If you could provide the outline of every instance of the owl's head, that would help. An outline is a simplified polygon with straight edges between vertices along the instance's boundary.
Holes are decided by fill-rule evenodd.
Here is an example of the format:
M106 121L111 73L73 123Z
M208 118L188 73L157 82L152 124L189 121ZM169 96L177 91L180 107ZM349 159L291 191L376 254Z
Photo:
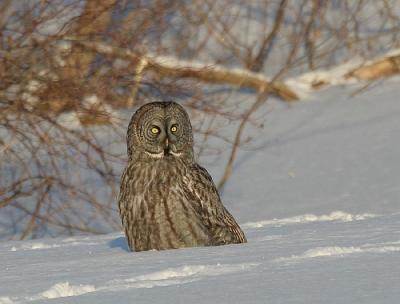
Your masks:
M128 155L130 159L138 157L148 159L159 159L165 157L173 157L193 159L193 137L191 124L187 113L182 106L174 102L166 102L154 102L146 104L139 108L132 117L129 125L127 135Z

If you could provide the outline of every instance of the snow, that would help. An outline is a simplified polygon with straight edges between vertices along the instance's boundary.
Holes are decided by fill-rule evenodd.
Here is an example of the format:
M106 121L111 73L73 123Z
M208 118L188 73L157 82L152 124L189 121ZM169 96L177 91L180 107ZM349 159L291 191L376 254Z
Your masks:
M326 215L320 215L320 216L312 214L308 214L281 219L276 219L254 222L246 223L242 225L243 227L254 228L258 228L270 225L278 226L288 224L307 223L312 222L335 221L339 221L346 222L356 220L363 220L367 218L372 218L377 216L373 214L357 214L355 215L340 211L336 211Z
M289 261L301 259L306 259L318 257L337 256L342 256L350 254L361 253L380 253L393 252L400 251L400 246L390 246L374 247L364 248L368 245L365 245L361 247L341 247L337 246L327 247L320 247L311 249L298 256L294 255L288 258L279 258L278 261Z
M248 244L130 253L122 232L95 236L81 236L23 241L0 242L0 304L31 303L212 303L364 303L398 303L400 299L400 140L399 77L368 83L360 83L344 76L351 70L367 62L362 58L354 58L329 70L319 69L284 81L302 97L301 101L289 104L270 98L256 114L266 126L260 130L247 126L243 138L252 137L251 141L240 146L232 175L222 192L223 202L239 222L248 239ZM155 53L148 60L166 66L180 67L224 69L214 64L226 55L215 37L193 61ZM258 32L270 27L274 15L261 16L262 22L244 15L234 23L238 39L248 45L260 43ZM56 12L61 1L55 1L46 13L52 17L36 31L36 39L57 32L82 10L82 5L71 4L62 17ZM282 39L262 73L253 73L237 68L232 71L266 81L286 62L287 45ZM33 104L37 101L32 94L40 88L40 83L34 80L23 87L14 84L6 90L6 97L13 99L22 92L24 99ZM213 163L207 155L200 159L217 182L223 173L228 151ZM254 98L254 93L241 90L228 95L233 107L247 107ZM78 113L63 113L57 121L70 129L81 128ZM381 21L388 26L387 20L382 21L376 6L366 5L372 12L369 24ZM96 95L83 96L84 105L91 108L100 102ZM327 21L337 27L344 16L329 13ZM67 53L72 45L67 40L56 43L61 53ZM242 5L233 3L223 18L236 15ZM315 91L312 87L316 83L325 83L336 86ZM166 51L177 43L167 35ZM221 129L236 130L235 125L222 122ZM375 43L379 50L386 50L384 34L380 43ZM3 208L0 212L1 222L11 217ZM7 17L21 5L13 3ZM400 50L393 50L385 56L398 55ZM368 38L369 29L364 29L362 38ZM113 51L106 45L101 45L105 52ZM115 69L124 64L123 60L115 63ZM231 67L238 63L221 60ZM102 105L107 113L114 114L106 105ZM9 232L0 231L0 235L7 237ZM51 72L42 69L40 75Z
M254 128L246 128L247 136L252 136L254 140L240 147L232 176L221 193L225 204L242 226L248 239L248 244L130 253L123 233L114 233L97 236L83 236L25 241L0 242L0 304L25 303L231 303L398 303L400 298L400 178L400 140L400 106L398 100L399 78L393 78L359 92L361 84L346 84L310 94L306 100L288 105L272 98L260 110L260 115L264 112L265 127L256 133ZM206 166L216 180L221 176L225 163L220 161ZM247 99L246 92L238 98Z
M332 85L338 85L353 84L357 81L351 78L347 78L344 76L352 70L357 68L366 62L362 58L358 57L336 66L328 70L324 69L320 69L305 73L295 77L289 78L285 81L286 85L287 85L291 88L303 99L310 97L315 90L313 87L313 84L318 83L322 83Z
M62 114L57 118L57 122L64 127L72 130L77 129L81 127L81 123L78 115L77 112L73 111L74 112L67 112Z
M233 74L240 75L244 77L252 77L265 82L269 82L270 78L261 73L256 73L243 68L230 68L228 69L223 66L210 62L204 62L196 60L185 60L172 56L166 56L150 54L146 54L149 61L164 67L174 69L180 69L203 70L211 69L214 71L222 73L227 73L229 72ZM145 63L147 64L147 60Z
M120 303L132 301L136 303L188 303L265 303L265 299L272 303L396 303L400 295L400 266L398 262L400 255L400 213L361 218L351 221L304 221L294 224L289 220L281 218L279 224L254 228L244 227L248 240L248 244L134 253L128 252L125 240L121 232L102 236L78 237L66 239L43 239L40 243L48 245L36 250L9 250L21 242L7 242L0 245L1 272L0 285L0 303L46 303L50 299L56 299L58 303ZM24 244L37 244L37 241L25 241ZM67 246L80 240L79 245Z
M91 285L87 285L71 286L68 281L63 283L58 283L53 286L47 290L41 293L41 296L44 298L51 299L64 297L77 296L81 295L86 293L95 291L95 287Z
M311 96L315 90L313 87L314 84L322 83L323 84L332 86L341 85L357 84L357 80L355 78L347 76L350 72L362 66L367 66L390 57L393 56L398 56L400 53L400 49L393 49L383 55L377 56L375 59L367 60L361 57L355 57L342 64L336 66L329 69L319 69L296 76L297 77L288 78L285 82L288 87L292 89L303 99Z
M267 103L260 111L265 113L264 128L255 133L253 128L246 129L243 138L252 137L253 141L240 147L234 167L234 173L223 190L223 200L241 223L267 221L277 218L289 218L305 214L328 215L335 211L356 215L367 214L392 214L400 211L399 193L400 151L399 137L400 131L400 106L398 100L399 77L375 84L361 94L354 94L362 84L332 87L316 92L306 100L288 105L271 99ZM219 180L226 162L221 160L214 166L207 166L215 180Z

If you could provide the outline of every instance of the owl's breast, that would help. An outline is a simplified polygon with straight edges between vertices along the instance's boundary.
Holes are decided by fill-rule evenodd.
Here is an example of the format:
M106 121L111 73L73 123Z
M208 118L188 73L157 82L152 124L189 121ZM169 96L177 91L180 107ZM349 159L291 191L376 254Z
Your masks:
M141 185L135 192L136 211L135 224L135 237L138 243L145 243L147 248L159 249L174 248L208 244L209 240L207 233L201 224L190 196L185 186L183 179L185 173L184 168L172 167L163 164L156 168L147 167L146 172L137 177L136 181Z
M167 203L173 206L178 199L182 200L184 196L184 183L183 179L185 174L185 169L181 163L162 161L156 162L151 166L138 166L136 169L133 177L135 181L134 188L134 193L137 199L137 202L147 208L152 208L159 204L163 204Z

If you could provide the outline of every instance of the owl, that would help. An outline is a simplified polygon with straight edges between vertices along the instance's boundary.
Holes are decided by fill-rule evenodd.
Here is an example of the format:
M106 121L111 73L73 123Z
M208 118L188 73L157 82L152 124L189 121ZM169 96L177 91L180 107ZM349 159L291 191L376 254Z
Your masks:
M211 177L206 170L196 163L194 159L192 127L187 113L182 106L174 102L153 102L144 105L136 111L132 117L128 127L127 138L128 161L121 178L120 192L118 200L119 210L129 247L133 251L160 250L200 246L212 246L236 243L246 243L246 238L243 232L233 217L222 204L219 194Z

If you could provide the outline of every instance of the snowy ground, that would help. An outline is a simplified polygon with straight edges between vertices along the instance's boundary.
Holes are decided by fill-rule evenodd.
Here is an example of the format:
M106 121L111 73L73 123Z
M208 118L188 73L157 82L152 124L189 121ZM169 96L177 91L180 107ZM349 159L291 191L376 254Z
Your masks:
M288 105L271 100L263 109L266 113L264 127L260 134L252 134L252 129L243 137L252 136L254 140L247 146L243 146L238 155L234 168L234 173L223 191L223 199L240 222L288 217L307 213L326 214L336 210L352 213L364 213L369 212L377 214L400 212L400 109L399 96L400 78L394 78L378 83L352 97L363 85L354 85L343 87L335 87L310 95L306 100ZM225 162L221 162L216 167L207 166L217 181L222 172Z
M400 170L400 106L398 98L400 80L393 78L350 97L360 86L331 88L311 95L307 100L290 105L271 99L264 109L267 113L264 128L250 146L242 148L238 156L233 175L224 189L223 198L225 203L239 221L248 238L248 244L208 248L196 248L157 252L128 253L123 234L116 234L0 243L0 304L21 303L123 303L127 301L137 303L398 303L400 299ZM224 162L208 167L217 181L221 174Z
M321 217L309 216L266 222L243 224L249 244L207 248L198 248L156 252L128 253L124 237L119 233L96 237L79 237L64 239L3 243L0 247L1 270L0 289L0 303L86 303L308 303L398 303L400 296L400 214L380 216L366 215L354 215L339 213Z

